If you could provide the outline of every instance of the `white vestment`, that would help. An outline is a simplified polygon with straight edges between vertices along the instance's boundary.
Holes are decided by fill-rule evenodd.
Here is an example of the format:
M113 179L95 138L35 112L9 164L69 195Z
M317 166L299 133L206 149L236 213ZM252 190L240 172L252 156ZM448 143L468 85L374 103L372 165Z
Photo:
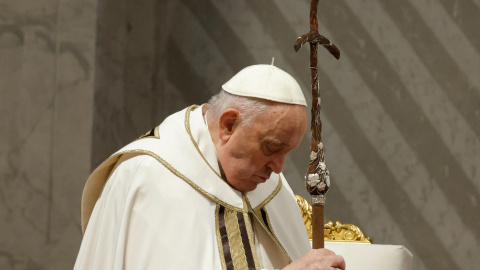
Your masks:
M278 269L299 258L311 249L301 215L293 193L282 174L273 173L268 181L259 185L254 191L243 193L232 188L221 178L214 145L203 119L201 107L192 106L170 116L159 126L146 135L121 149L98 167L88 179L83 199L91 204L82 203L82 217L84 224L88 223L74 269L104 270L112 269Z

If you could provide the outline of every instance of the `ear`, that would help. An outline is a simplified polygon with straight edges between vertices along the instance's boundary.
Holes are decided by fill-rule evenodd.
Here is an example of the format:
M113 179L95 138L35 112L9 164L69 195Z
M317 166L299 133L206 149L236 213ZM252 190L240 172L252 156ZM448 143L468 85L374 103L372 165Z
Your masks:
M230 138L236 129L236 128L240 122L239 121L239 117L240 113L237 109L229 108L222 113L219 120L220 128L219 136L220 140L226 143Z

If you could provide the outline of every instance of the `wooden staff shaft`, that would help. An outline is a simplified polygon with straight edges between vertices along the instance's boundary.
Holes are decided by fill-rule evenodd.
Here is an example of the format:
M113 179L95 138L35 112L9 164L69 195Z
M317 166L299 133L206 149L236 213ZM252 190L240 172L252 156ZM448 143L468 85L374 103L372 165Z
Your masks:
M318 44L315 42L310 42L310 60L311 78L312 100L312 108L311 131L312 135L311 148L311 152L319 153L318 144L322 141L321 134L322 125L320 117L320 104L318 101L320 97L318 86L317 57L317 52ZM312 205L312 247L315 249L324 247L324 205ZM318 0L312 0L310 12L310 32L318 32L318 25L317 12ZM316 173L316 169L319 161L324 163L324 158L322 153L320 153L317 162L311 162L309 166L309 173ZM323 152L323 149L319 150Z
M312 241L312 245L313 249L324 248L324 205L313 205L312 208L312 237L313 237ZM318 229L313 229L316 228Z
M312 137L310 151L310 161L306 177L306 187L311 196L312 212L312 224L313 248L324 248L324 211L325 195L330 186L329 172L325 164L324 153L324 149L321 136L322 124L320 117L321 101L318 78L317 64L317 50L319 44L326 48L335 58L339 59L341 53L336 46L327 38L318 33L318 26L317 9L319 0L312 0L310 8L310 32L297 38L294 48L297 52L307 41L310 45L310 64L311 78L312 104L311 133Z

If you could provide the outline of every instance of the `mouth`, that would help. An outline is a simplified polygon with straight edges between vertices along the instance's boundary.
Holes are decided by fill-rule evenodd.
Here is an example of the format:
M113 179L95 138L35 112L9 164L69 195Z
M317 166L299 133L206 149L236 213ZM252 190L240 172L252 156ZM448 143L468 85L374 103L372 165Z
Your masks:
M267 177L263 176L259 176L257 177L261 179L260 183L262 183L266 182L269 178L269 176Z

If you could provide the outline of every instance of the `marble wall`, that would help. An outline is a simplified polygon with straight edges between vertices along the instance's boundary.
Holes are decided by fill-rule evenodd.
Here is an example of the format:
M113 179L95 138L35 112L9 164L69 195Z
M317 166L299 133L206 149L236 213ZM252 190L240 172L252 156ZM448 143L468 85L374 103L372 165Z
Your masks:
M84 180L90 171L91 140L92 134L95 60L96 20L96 0L58 0L24 1L0 1L0 115L2 126L0 130L0 220L1 224L0 243L0 269L67 269L72 267L81 239L79 215L79 201Z
M67 269L72 266L80 243L79 206L82 187L89 172L111 153L159 123L166 116L189 105L204 103L231 76L246 65L270 62L274 56L276 65L296 76L309 99L308 47L295 54L292 47L296 37L308 31L309 1L274 0L270 1L205 1L50 0L28 1L0 2L0 118L3 125L0 130L0 222L4 233L0 234L0 269ZM319 3L320 32L334 41L343 53L339 62L323 50L319 51L320 69L319 74L323 104L322 116L326 161L331 172L333 185L327 197L326 218L359 225L378 244L403 244L414 253L415 269L474 269L480 262L480 230L480 174L480 37L477 30L480 20L480 0L381 0L326 0ZM286 161L285 174L295 192L306 196L302 181L308 159L309 133Z

